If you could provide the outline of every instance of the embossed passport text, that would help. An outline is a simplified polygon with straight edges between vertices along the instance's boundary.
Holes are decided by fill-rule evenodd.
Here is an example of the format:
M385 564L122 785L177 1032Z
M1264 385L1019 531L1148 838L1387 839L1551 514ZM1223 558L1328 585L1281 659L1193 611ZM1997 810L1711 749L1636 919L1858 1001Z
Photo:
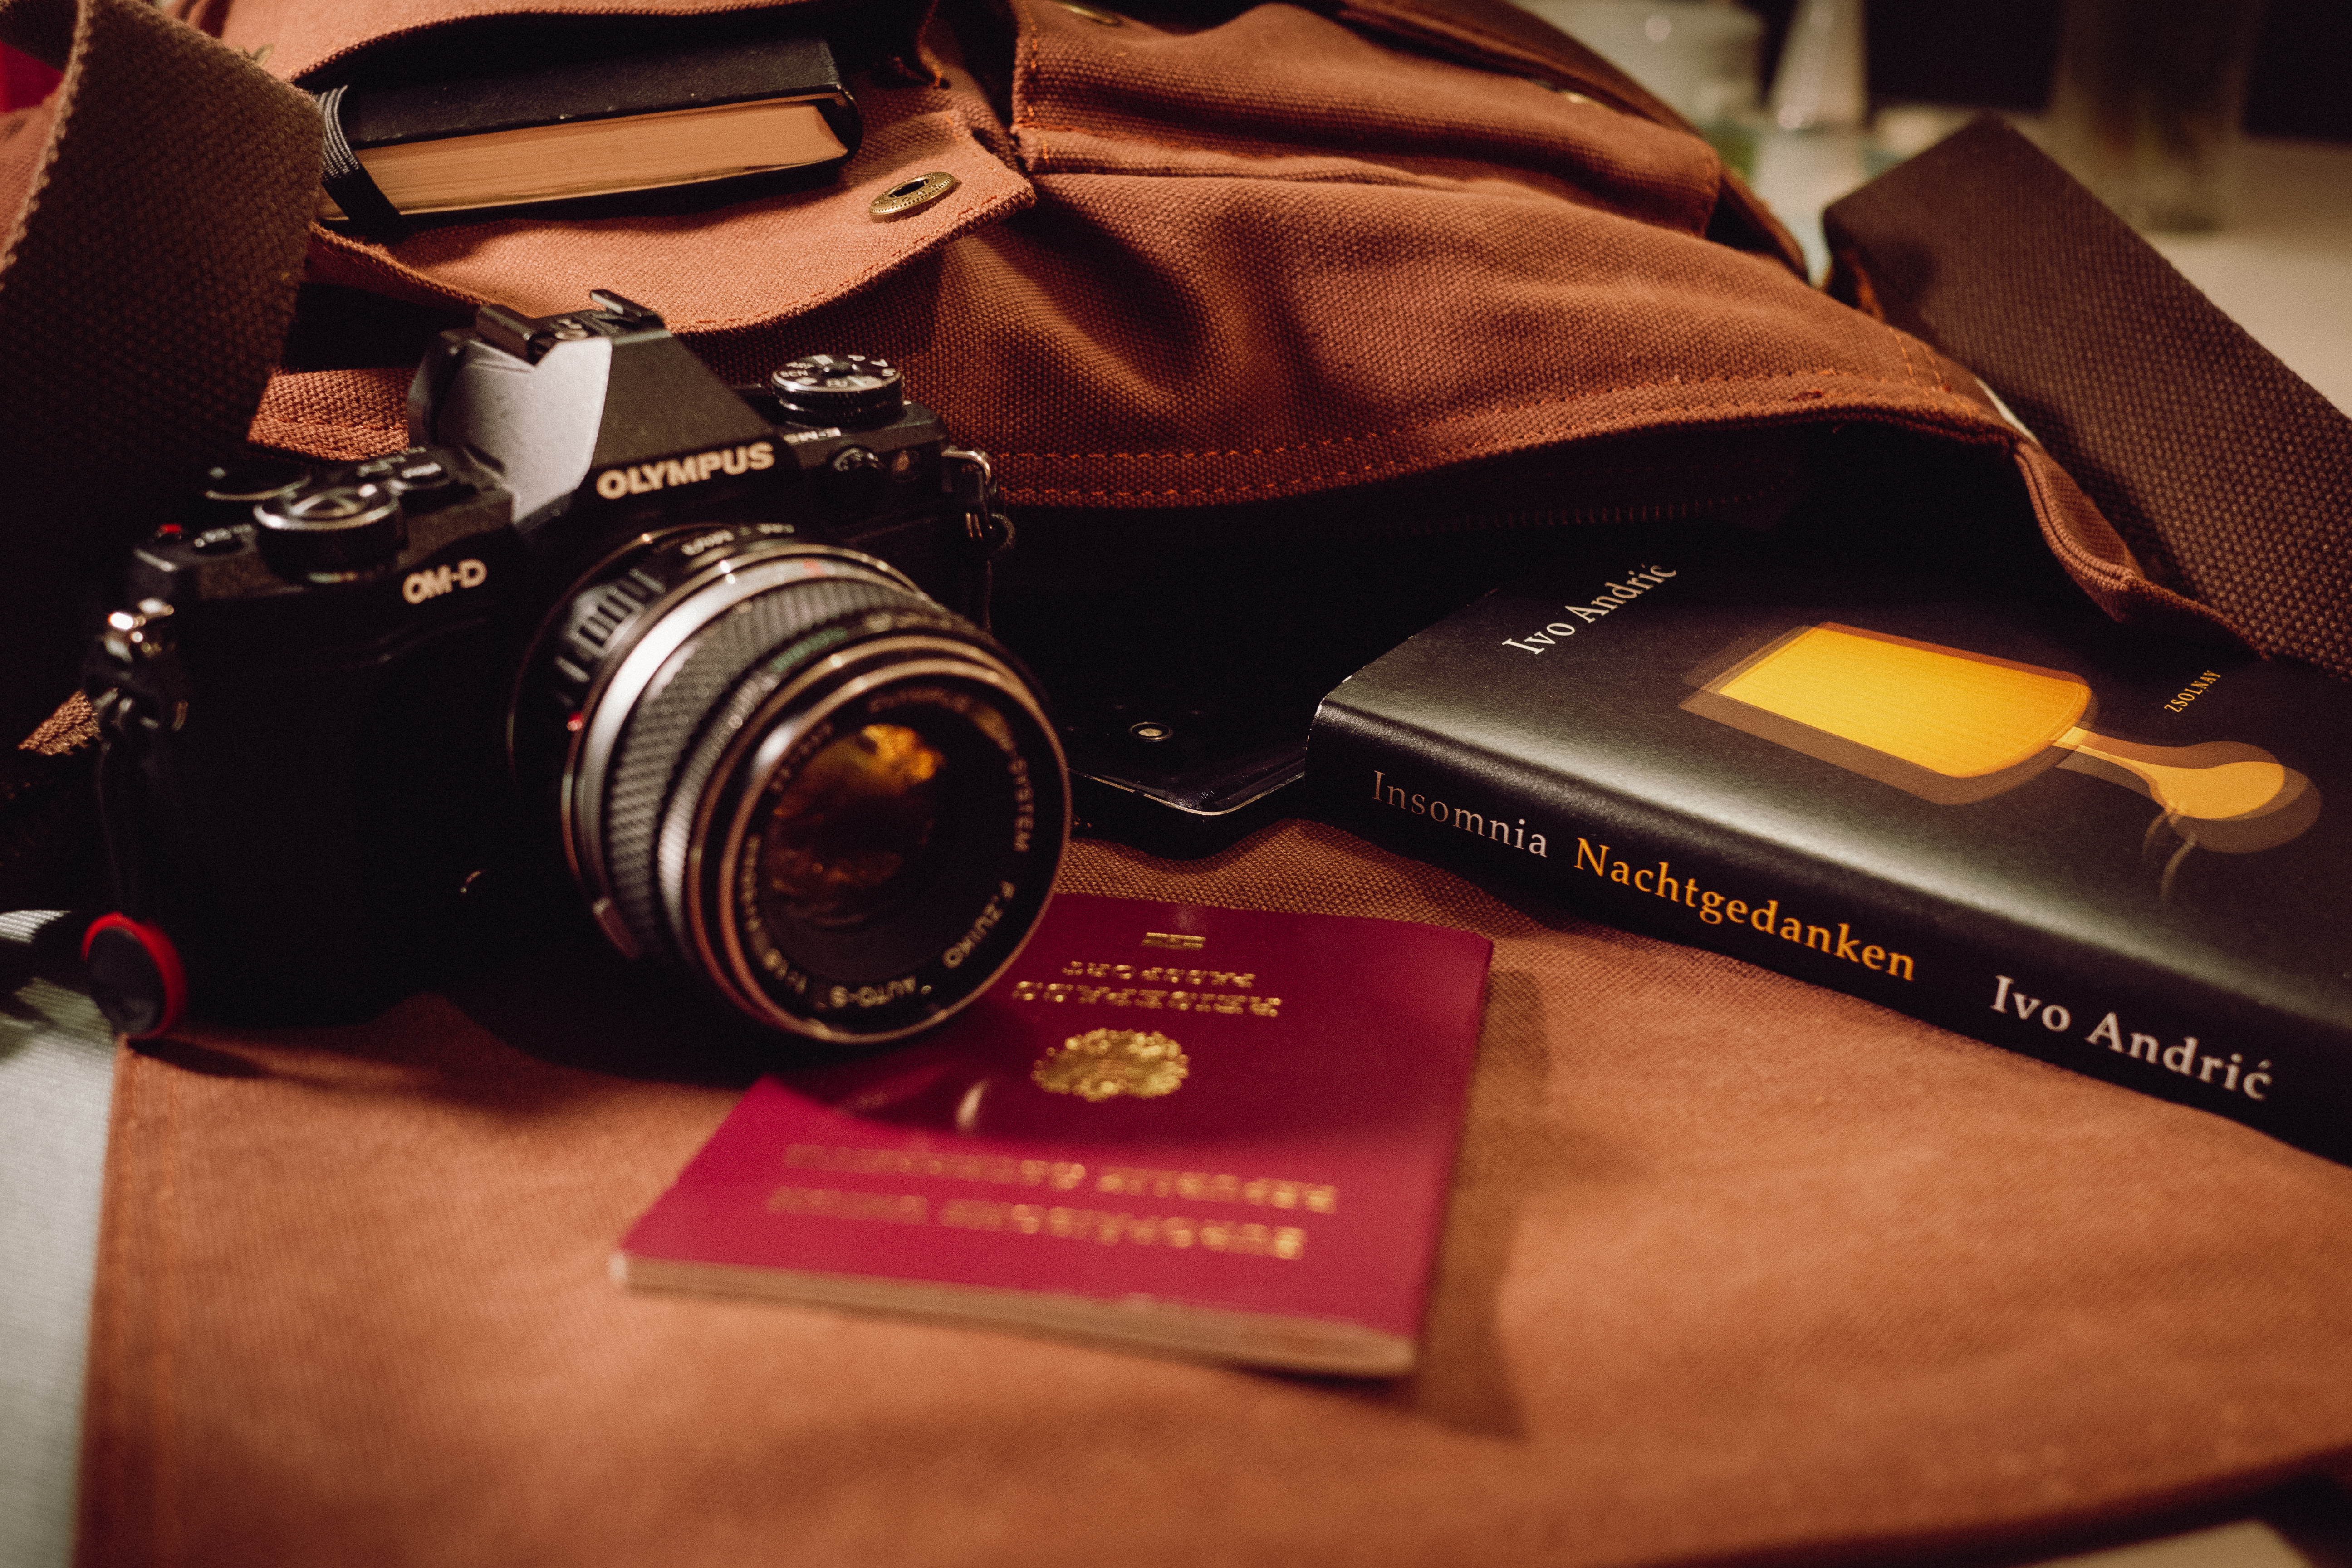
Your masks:
M916 1045L853 1063L760 1080L618 1249L614 1272L631 1287L721 1292L1079 1335L1204 1358L1354 1375L1392 1375L1411 1369L1481 1020L1490 943L1468 932L1403 922L1066 896L1058 899L1004 980L957 1020Z

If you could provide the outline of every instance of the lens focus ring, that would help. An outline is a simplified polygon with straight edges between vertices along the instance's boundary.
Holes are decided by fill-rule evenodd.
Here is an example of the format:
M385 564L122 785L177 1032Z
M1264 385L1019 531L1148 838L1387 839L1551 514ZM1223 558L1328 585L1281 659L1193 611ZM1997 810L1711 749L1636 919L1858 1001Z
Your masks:
M625 954L655 957L693 977L751 1022L805 1038L866 1045L917 1033L963 1007L1013 960L1043 910L1068 828L1067 772L1049 718L1011 655L881 561L850 550L771 538L765 525L740 524L730 540L704 528L647 536L601 560L551 609L519 684L509 732L518 773L550 783L567 859L607 939ZM606 628L591 626L622 576L653 594Z

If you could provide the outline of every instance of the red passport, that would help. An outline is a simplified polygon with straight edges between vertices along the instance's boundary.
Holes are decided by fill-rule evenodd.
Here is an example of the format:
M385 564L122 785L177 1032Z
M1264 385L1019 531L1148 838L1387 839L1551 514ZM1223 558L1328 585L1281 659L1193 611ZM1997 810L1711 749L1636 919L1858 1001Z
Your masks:
M881 1057L760 1080L618 1248L614 1275L631 1286L725 1292L1083 1335L1181 1354L1322 1373L1390 1376L1411 1369L1476 1043L1491 943L1471 933L1406 922L1061 896L999 985L940 1031Z

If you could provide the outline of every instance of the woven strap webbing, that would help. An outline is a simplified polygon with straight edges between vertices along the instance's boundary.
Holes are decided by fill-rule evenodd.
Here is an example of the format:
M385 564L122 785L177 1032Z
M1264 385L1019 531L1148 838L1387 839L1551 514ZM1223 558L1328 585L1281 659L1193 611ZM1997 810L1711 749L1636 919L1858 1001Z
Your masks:
M160 506L187 491L205 463L242 442L291 317L320 174L320 121L311 100L229 48L138 0L0 0L0 39L64 67L48 141L28 195L0 246L0 736L26 736L74 687L79 654L79 585L157 520Z
M1832 206L1823 218L1843 294L1967 364L2005 400L2104 512L2154 580L2224 614L2264 652L2293 656L2352 679L2352 422L2261 346L2084 188L2006 124L1985 118Z
M0 214L0 907L77 895L89 845L89 710L77 700L58 708L77 685L86 584L194 480L205 462L243 440L292 315L320 176L320 125L312 103L231 49L136 0L0 0L0 38L64 68L22 205Z

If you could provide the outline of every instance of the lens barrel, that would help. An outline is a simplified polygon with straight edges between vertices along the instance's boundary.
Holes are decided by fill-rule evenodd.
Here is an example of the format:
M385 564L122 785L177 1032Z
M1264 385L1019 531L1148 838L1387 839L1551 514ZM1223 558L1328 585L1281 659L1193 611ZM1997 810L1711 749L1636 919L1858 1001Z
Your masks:
M607 937L625 953L655 955L685 971L741 1014L767 1026L824 1041L878 1044L922 1030L962 1007L1014 958L1043 910L1068 827L1066 771L1052 726L1016 663L986 634L934 603L884 562L850 551L763 536L760 525L722 525L650 535L589 573L558 605L526 661L509 737L520 773L551 783L566 858Z

